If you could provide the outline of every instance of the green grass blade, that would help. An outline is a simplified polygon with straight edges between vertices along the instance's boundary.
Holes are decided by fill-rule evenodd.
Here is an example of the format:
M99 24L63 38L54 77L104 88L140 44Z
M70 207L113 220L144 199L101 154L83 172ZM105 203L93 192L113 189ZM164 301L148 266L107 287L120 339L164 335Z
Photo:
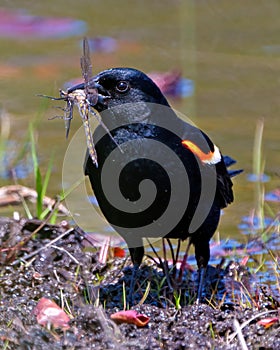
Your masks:
M33 163L33 167L35 183L35 189L37 193L36 210L36 215L39 219L40 218L42 213L43 208L42 195L42 187L43 189L42 182L42 178L41 173L39 167L38 159L36 149L35 141L33 124L31 122L29 126L29 131L31 146L31 154Z
M50 178L53 166L54 154L53 152L52 155L49 161L47 169L43 183L42 190L42 195L45 196L46 194L46 193Z
M42 184L42 178L41 173L39 168L37 168L35 179L37 196L37 202L36 204L37 212L36 214L39 219L41 219L41 217L43 210L43 201Z

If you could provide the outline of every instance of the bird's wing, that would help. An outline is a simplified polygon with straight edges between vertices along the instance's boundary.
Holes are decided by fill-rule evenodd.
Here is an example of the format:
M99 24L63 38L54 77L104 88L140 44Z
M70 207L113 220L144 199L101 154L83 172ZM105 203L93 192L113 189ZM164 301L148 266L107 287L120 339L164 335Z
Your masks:
M220 196L221 203L221 207L225 207L232 202L233 202L234 198L232 188L233 185L226 167L223 158L222 158L220 162L215 165L216 166L217 178L217 187L218 193Z
M190 138L184 138L182 141L182 146L186 148L192 152L202 163L205 166L209 169L209 168L216 172L217 182L217 195L220 201L221 208L225 207L233 201L233 194L232 187L233 185L222 155L218 147L211 141L207 135L200 130L197 129ZM202 147L198 146L198 144L204 145ZM201 142L202 137L204 140Z

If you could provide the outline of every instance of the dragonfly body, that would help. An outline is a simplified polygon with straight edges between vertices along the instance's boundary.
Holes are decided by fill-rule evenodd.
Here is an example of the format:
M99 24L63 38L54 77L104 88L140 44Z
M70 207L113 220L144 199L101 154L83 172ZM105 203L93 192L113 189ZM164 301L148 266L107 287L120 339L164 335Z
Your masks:
M90 114L95 115L95 113L92 109L86 95L85 90L78 89L71 92L65 92L64 90L60 90L60 96L65 100L67 104L65 121L66 127L66 138L69 133L71 120L73 119L73 108L75 104L78 108L79 112L83 122L85 132L88 151L91 158L96 167L98 166L96 153L92 137L92 134L90 126L89 116Z
M86 95L84 90L78 89L73 92L71 92L69 93L63 90L60 90L60 96L67 101L67 100L71 99L70 100L77 105L82 104L84 104L86 100Z

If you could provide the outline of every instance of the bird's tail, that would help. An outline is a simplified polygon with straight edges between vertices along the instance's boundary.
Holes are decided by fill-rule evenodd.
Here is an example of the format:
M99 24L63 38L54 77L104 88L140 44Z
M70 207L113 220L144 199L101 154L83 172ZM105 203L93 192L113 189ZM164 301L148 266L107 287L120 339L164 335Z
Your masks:
M223 156L223 159L226 166L228 168L236 163L236 162L237 161L232 158L228 156ZM233 170L231 170L227 169L230 176L231 177L237 176L239 174L243 172L243 169Z

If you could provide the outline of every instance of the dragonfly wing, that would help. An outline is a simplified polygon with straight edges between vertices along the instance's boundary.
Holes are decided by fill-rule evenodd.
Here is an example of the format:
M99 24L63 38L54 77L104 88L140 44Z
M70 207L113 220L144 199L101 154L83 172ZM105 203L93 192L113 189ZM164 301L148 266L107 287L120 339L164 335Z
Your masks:
M90 57L90 50L88 40L84 37L83 44L83 54L80 61L81 63L81 67L82 73L84 80L84 87L87 99L92 106L93 106L97 103L98 99L98 93L97 89L90 86L90 82L92 77L92 65Z

